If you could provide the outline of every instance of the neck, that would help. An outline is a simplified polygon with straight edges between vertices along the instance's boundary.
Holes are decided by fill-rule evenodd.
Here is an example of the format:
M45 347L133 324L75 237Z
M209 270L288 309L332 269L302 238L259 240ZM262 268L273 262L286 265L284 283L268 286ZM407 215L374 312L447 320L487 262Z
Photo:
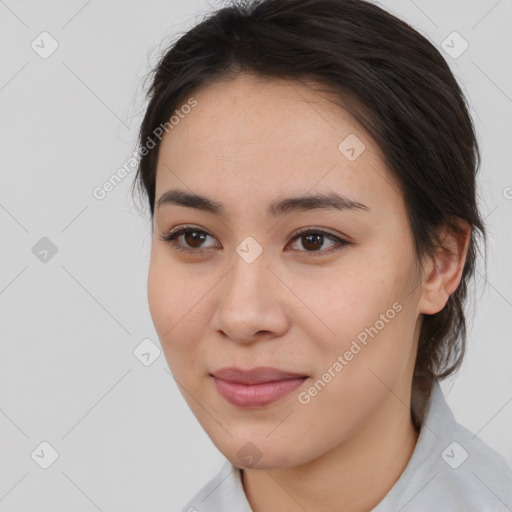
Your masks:
M383 499L399 478L408 463L416 444L418 433L414 427L409 409L391 393L378 412L361 428L353 435L328 452L315 459L294 467L265 470L245 469L242 473L243 486L248 500L254 512L266 512L270 510L286 510L290 512L312 512L330 510L342 510L346 512L366 512L372 509Z

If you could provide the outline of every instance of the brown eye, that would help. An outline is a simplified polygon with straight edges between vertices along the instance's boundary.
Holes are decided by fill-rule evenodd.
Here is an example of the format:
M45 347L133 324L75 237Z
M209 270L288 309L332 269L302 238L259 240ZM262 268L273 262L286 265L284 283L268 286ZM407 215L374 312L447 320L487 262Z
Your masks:
M324 239L323 235L318 234L302 235L302 246L306 249L315 251L320 249L323 244Z
M304 230L296 234L293 239L294 243L297 243L295 241L301 240L300 244L304 250L296 247L294 248L300 252L309 253L315 256L318 255L318 256L330 253L340 249L347 245L350 245L350 243L330 233L321 230L309 229L308 230ZM332 244L322 251L322 247L325 243L327 239Z
M172 247L184 252L193 253L200 253L203 248L207 249L213 247L210 245L204 245L208 238L213 238L210 234L203 230L191 227L183 227L159 237L162 241L169 243Z
M183 235L185 241L188 246L195 248L200 248L201 245L205 240L208 235L206 233L194 230L187 230Z
M314 256L321 256L339 250L350 243L333 234L317 229L308 229L298 233L292 238L292 244L301 241L300 247L295 247L294 250ZM222 248L222 246L215 243L208 245L204 245L208 238L215 238L204 230L192 227L182 227L158 238L168 243L177 250L191 254L201 254L205 249L218 248ZM330 242L326 249L321 249L327 241Z

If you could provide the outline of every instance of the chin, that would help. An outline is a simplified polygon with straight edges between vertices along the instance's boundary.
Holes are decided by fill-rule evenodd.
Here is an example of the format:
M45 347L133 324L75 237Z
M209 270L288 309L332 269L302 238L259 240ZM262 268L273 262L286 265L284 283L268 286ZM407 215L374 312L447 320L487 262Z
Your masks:
M301 462L296 459L297 454L291 446L275 445L262 437L261 441L244 439L245 440L232 439L228 446L216 446L230 462L236 467L243 469L277 469L295 466Z

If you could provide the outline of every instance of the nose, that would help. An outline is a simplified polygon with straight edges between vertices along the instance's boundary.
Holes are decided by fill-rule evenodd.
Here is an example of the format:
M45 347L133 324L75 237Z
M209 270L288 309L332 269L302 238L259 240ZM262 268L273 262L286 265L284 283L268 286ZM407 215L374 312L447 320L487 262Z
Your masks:
M290 293L276 275L275 271L270 269L263 253L253 263L248 263L237 255L233 260L233 268L217 287L218 291L217 305L213 316L211 326L213 330L234 341L241 343L248 343L263 338L271 338L281 336L285 333L289 323L285 301L290 299Z

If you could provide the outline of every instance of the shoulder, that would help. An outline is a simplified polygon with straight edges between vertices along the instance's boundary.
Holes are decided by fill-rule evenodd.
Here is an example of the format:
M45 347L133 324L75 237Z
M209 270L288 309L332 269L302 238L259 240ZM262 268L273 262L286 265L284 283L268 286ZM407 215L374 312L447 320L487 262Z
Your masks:
M430 402L413 455L401 476L390 491L373 512L389 512L399 510L406 512L430 512L434 510L449 510L453 512L501 512L512 511L512 468L505 458L465 427L457 423L446 401L438 383L435 383Z
M451 432L453 439L441 450L439 468L440 487L451 493L456 493L463 496L469 510L490 511L512 510L512 467L505 458L474 434L462 425L455 423Z

